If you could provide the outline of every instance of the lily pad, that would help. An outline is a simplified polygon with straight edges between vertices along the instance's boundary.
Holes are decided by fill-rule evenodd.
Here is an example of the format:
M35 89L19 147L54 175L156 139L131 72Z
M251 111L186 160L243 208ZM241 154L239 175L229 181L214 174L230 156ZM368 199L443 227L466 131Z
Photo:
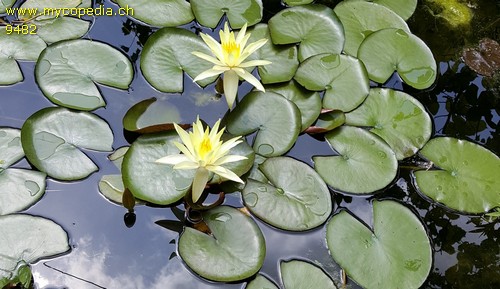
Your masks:
M261 274L258 274L255 278L246 285L245 289L279 289L275 284Z
M313 2L315 0L285 0L283 1L286 5L291 6L295 6L309 4Z
M388 8L379 4L365 1L344 1L335 6L334 11L342 23L345 31L345 40L344 52L352 56L356 56L358 53L358 49L363 40L371 34L376 31L387 28L397 28L410 33L409 28L404 19ZM380 53L383 51L379 50L375 53ZM400 2L408 2L406 1L397 1Z
M329 54L316 55L309 58L302 62L294 78L299 83L307 89L315 91L325 91L323 98L323 108L332 109L340 110L345 112L350 111L359 106L367 96L369 91L369 81L367 73L362 62L355 58L347 55Z
M239 144L231 149L228 154L233 155L245 156L247 159L235 162L227 163L221 166L235 173L236 175L241 176L248 172L253 166L255 157L255 153L251 146L245 141L244 141ZM214 174L209 184L218 184L224 181L228 180L216 174ZM224 133L220 139L224 142L234 137L234 136L227 133Z
M355 282L365 288L420 288L430 272L432 265L432 252L429 239L427 235L426 230L418 218L411 210L396 201L373 201L373 224L371 229L345 210L333 216L327 225L327 244L330 253L335 260Z
M297 6L282 10L272 17L269 21L269 29L273 44L285 44L300 43L298 54L298 58L300 62L311 56L322 53L329 53L340 54L344 45L344 30L342 24L335 14L332 9L322 5L313 4Z
M129 13L128 15L145 23L153 26L162 27L173 27L189 23L195 18L191 10L191 5L186 0L117 0L116 2L120 7L133 9L133 13Z
M266 251L264 238L262 233L256 223L249 217L238 210L227 206L220 206L203 213L203 220L211 231L211 235L206 234L190 227L186 227L184 231L179 238L178 249L179 254L185 263L195 272L205 278L216 281L225 282L231 282L246 279L258 272L263 264Z
M22 145L27 158L38 170L46 173L50 177L61 180L78 180L86 177L99 169L79 148L101 151L112 151L113 136L112 132L108 124L104 120L93 114L86 112L77 112L62 108L49 107L51 108L45 108L35 113L27 119L22 128L21 133Z
M332 210L332 202L330 193L326 185L319 175L308 165L289 157L278 157L268 159L258 167L269 181L269 183L264 183L250 179L248 179L245 187L242 192L242 196L246 207L254 214L266 222L278 228L293 231L305 231L316 227L324 223L329 216Z
M431 51L423 41L416 36L400 29L388 28L373 33L368 36L359 47L358 53L358 57L365 65L370 79L379 83L385 83L393 73L396 70L405 83L417 89L424 89L430 87L434 82L436 78L437 72L436 62Z
M10 278L16 276L20 264L29 264L34 263L41 259L55 256L67 252L70 248L68 242L68 235L59 225L50 220L44 218L27 215L14 214L12 215L0 216L0 256L0 280L4 278Z
M421 103L411 96L403 92L387 89L372 89L369 96L360 107L346 115L346 124L354 126L370 127L370 131L385 140L396 154L396 158L400 160L414 155L430 138L432 130L432 122L430 117Z
M300 86L294 81L288 82L266 87L266 90L269 91L278 93L295 103L300 111L301 117L301 131L303 131L309 127L316 120L320 114L321 110L321 99L319 93L306 90Z
M150 126L169 123L179 123L181 119L180 113L176 107L172 105L168 105L162 102L158 103L156 98L150 98L140 102L131 107L126 113L123 119L123 125L125 130L132 131L136 131L144 128Z
M45 182L46 174L41 172L23 169L10 168L0 172L0 188L2 188L0 194L0 215L5 215L21 211L35 204L43 195L45 191Z
M420 151L420 155L434 163L440 169L415 172L415 182L420 192L432 199L452 209L469 213L481 213L486 212L500 205L500 179L497 175L500 171L500 158L490 151L479 145L463 140L447 137L441 137L430 140Z
M283 155L294 145L300 131L301 127L300 111L294 103L279 94L271 92L251 92L245 96L241 102L226 117L227 131L234 135L246 135L258 131L254 139L253 148L255 152L267 157Z
M258 24L247 31L252 34L247 42L251 43L263 39L269 39L263 46L248 57L247 60L256 60L258 59L271 61L271 64L260 66L258 68L259 75L263 84L284 82L292 79L298 67L299 63L297 56L297 47L294 45L275 45L271 42L268 27L266 24Z
M284 261L280 262L280 269L283 282L285 289L315 289L319 288L326 289L337 289L331 278L320 268L307 262L296 260L292 260L288 261Z
M376 3L384 6L388 8L397 14L405 20L407 20L412 16L415 11L417 4L417 0L407 0L403 1L399 0L366 0L364 1ZM349 1L360 1L358 0L346 0Z
M24 157L24 153L21 144L20 133L19 129L8 128L4 127L0 127L0 172Z
M41 53L35 68L36 80L45 96L54 103L70 108L81 110L92 110L106 105L95 83L106 85L122 89L127 89L133 78L133 68L131 63L125 55L109 45L94 41L86 40L70 40L56 43L50 46Z
M330 131L345 124L345 114L341 111L338 110L328 111L329 112L321 113L313 126L309 127L305 132L310 134L323 133Z
M46 46L45 42L37 35L28 35L13 33L8 35L5 28L0 27L0 71L3 71L0 75L0 85L8 85L20 82L24 79L21 71L16 61L19 60L35 61Z
M6 12L6 9L12 7L12 6L15 2L15 0L1 0L0 3L0 14L2 14Z
M388 145L376 135L361 128L347 126L343 126L332 131L324 136L332 148L338 152L339 156L316 156L312 158L315 164L315 169L328 185L337 190L355 194L368 194L384 188L393 180L396 175L398 164L394 153Z
M142 73L148 82L154 87L160 91L165 92L183 92L183 71L193 78L205 70L211 69L213 65L209 62L201 60L193 56L191 52L196 51L211 55L211 51L201 38L188 30L177 28L163 28L151 35L144 46L141 56L140 64ZM198 81L201 86L205 86L215 81L216 77L212 77Z
M191 6L196 19L201 25L212 28L215 28L224 14L225 14L232 28L237 29L242 27L246 22L249 26L253 26L261 21L263 14L263 6L261 0L190 0Z

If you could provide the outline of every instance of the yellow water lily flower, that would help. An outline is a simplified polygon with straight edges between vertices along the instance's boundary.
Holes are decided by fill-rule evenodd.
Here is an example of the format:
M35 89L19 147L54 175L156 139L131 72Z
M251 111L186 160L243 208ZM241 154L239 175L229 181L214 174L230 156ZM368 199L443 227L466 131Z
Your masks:
M192 189L192 198L193 202L197 202L201 195L212 173L236 182L244 183L235 173L221 166L221 165L246 159L246 157L237 155L228 155L230 149L242 142L241 137L235 137L225 142L220 140L225 128L219 130L220 118L215 124L211 131L208 127L205 131L201 122L198 117L196 122L192 124L193 128L189 133L174 123L174 127L182 141L183 144L176 142L173 143L183 154L170 155L156 160L159 163L174 165L173 169L197 169L193 180Z
M236 97L238 87L239 77L247 81L260 91L266 91L257 78L243 68L251 67L261 65L266 65L272 62L264 60L254 60L242 62L254 52L266 43L268 39L261 39L246 46L250 33L246 34L247 23L245 23L239 32L235 36L234 32L230 31L227 22L224 24L224 30L219 31L221 43L218 43L215 39L208 35L203 33L200 34L205 43L208 45L212 52L217 58L205 54L200 52L193 52L194 55L215 64L212 68L203 72L194 78L194 82L200 80L220 74L224 76L223 82L224 92L229 107L231 110Z

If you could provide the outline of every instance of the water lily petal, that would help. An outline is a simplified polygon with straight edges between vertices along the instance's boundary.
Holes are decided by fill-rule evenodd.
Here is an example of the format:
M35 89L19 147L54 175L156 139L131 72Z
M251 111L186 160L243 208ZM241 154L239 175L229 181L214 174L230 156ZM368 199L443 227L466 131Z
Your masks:
M233 172L221 166L207 166L206 169L213 172L214 173L227 179L244 184L243 180L242 180Z
M252 61L245 62L240 64L238 67L242 68L253 67L253 66L266 65L271 64L272 62L265 60L250 60Z
M192 200L195 204L198 201L201 196L208 181L209 177L209 171L205 168L203 167L199 167L196 171L193 181L192 188Z
M265 90L264 88L257 78L255 78L252 74L241 68L235 68L231 70L241 77L245 80L250 83L257 89L261 91L265 92Z
M248 45L243 51L240 57L240 60L243 61L251 54L264 45L267 41L268 40L264 38L262 39L261 39Z
M189 161L185 161L177 164L172 168L177 169L195 169L199 168L199 164L195 162Z
M240 44L243 48L245 45L241 45L242 40L243 40L246 35L251 35L249 34L245 34L246 32L247 27L247 23L245 23L241 28L237 35L236 40L235 38L236 43Z
M195 51L191 53L198 57L208 61L214 64L219 66L223 66L224 64L218 59L208 55L200 52Z
M200 35L203 40L218 59L222 60L223 58L222 49L221 44L209 35L208 34L200 33Z
M194 82L207 78L217 75L218 75L224 72L224 71L212 69L210 69L205 71L204 71L194 78L193 81L196 81Z
M195 154L196 152L194 148L193 147L191 152L185 145L184 145L177 142L173 142L174 144L187 158L188 159L192 161L196 161Z
M175 154L177 155L169 155L156 160L155 163L167 164L176 165L183 162L190 161L188 157L184 155L180 154Z
M247 159L247 157L238 155L228 155L220 158L216 161L212 165L219 166L226 163L235 162Z
M194 153L194 148L191 141L190 140L189 134L181 127L175 123L174 122L174 127L181 140L186 147L189 152Z
M239 80L238 75L234 70L229 70L225 72L224 73L223 85L224 91L224 95L225 93L227 103L230 109L232 108L237 94Z

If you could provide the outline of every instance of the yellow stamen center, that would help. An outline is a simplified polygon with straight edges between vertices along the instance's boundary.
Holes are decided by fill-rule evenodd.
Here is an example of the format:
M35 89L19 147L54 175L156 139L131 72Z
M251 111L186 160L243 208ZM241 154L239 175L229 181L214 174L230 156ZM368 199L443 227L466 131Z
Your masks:
M199 151L199 155L201 159L204 159L207 154L211 151L212 151L212 145L210 140L208 137L204 137L200 145Z
M235 42L234 36L230 37L229 41L225 42L224 40L221 44L223 50L226 64L231 67L236 66L236 63L240 56L241 52L240 45Z

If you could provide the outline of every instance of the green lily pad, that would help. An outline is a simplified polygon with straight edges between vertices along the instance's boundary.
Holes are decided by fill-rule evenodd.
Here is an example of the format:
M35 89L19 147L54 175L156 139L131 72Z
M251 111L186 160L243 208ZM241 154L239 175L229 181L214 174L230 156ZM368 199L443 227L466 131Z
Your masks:
M407 0L403 1L399 0L366 0L364 1L376 3L384 6L388 8L397 14L405 20L408 20L413 14L416 8L417 4L417 0ZM346 0L349 1L359 1L357 0Z
M365 39L358 49L358 57L365 65L370 79L380 83L385 83L393 73L396 70L405 83L417 89L424 89L430 87L434 82L436 78L437 72L436 62L431 51L423 41L416 36L400 29L388 28L373 33Z
M297 105L301 115L301 131L303 131L309 127L317 119L320 114L321 110L321 98L319 93L306 90L300 86L294 81L288 82L266 87L266 90L280 94Z
M27 35L15 33L7 34L6 29L0 26L0 71L3 71L0 75L0 85L8 85L20 82L24 79L21 71L16 61L21 60L35 61L46 46L45 42L37 35Z
M187 265L196 273L207 279L222 282L231 282L245 279L257 273L263 264L266 251L264 238L262 233L257 225L250 217L231 207L225 206L220 206L208 211L203 212L203 220L211 231L211 235L206 234L190 227L186 227L183 233L179 236L178 251L180 256Z
M62 108L49 107L51 108L45 108L35 113L27 119L22 128L21 133L22 145L27 158L38 170L46 173L50 177L61 180L78 180L86 177L98 169L91 159L88 158L79 148L101 151L112 151L113 136L112 132L108 124L104 120L93 114L86 112L77 112Z
M267 223L279 228L292 231L305 231L316 227L324 223L329 216L332 210L332 202L330 193L326 185L319 175L308 165L294 159L287 157L277 157L268 159L258 167L269 181L265 183L249 179L245 187L242 192L242 196L246 207L255 215Z
M45 182L46 174L41 172L23 169L10 168L0 172L0 188L2 188L0 195L0 215L5 215L21 211L35 204L43 195L45 191Z
M294 45L275 45L271 42L268 27L266 24L258 24L247 31L252 34L247 42L250 43L263 39L269 39L263 46L248 57L247 60L256 60L258 59L271 61L271 64L260 66L258 68L259 75L263 84L284 82L292 79L298 67L299 63L297 56L297 47Z
M367 96L369 91L369 81L367 73L361 61L351 56L334 54L320 54L311 57L302 62L294 78L299 83L307 89L315 91L325 91L323 98L323 108L332 109L340 110L345 112L350 111L359 106Z
M242 27L246 22L249 26L253 26L261 21L263 14L263 6L261 0L190 0L191 6L196 19L201 25L212 28L215 28L224 14L225 14L232 28L237 29Z
M370 127L370 131L385 140L396 154L396 158L400 160L414 155L430 138L432 130L432 122L423 105L414 98L406 93L389 89L377 89L370 90L370 95L360 107L346 115L346 124L354 126Z
M126 90L133 79L133 67L127 57L109 45L94 41L86 40L70 40L56 43L50 46L41 53L35 68L36 80L45 96L56 104L70 108L81 110L92 110L104 106L105 102L96 85L97 83Z
M321 269L316 266L304 261L296 260L291 260L289 261L282 261L280 264L280 269L283 282L285 289L315 289L319 288L326 289L337 289L331 278Z
M276 285L264 276L260 274L259 273L256 277L245 286L245 289L279 289Z
M2 14L6 12L6 9L12 7L12 6L15 2L15 0L1 0L0 3L0 14Z
M253 144L253 148L255 152L267 157L283 155L294 145L300 131L301 127L300 111L294 103L279 94L271 92L251 92L245 96L241 102L236 107L225 119L228 132L234 135L246 135L258 131Z
M308 5L297 6L285 9L279 12L270 19L268 23L271 37L274 44L285 44L300 43L298 54L298 58L300 62L311 56L322 53L329 53L340 54L344 45L344 31L342 24L333 11L334 10L322 5L310 4Z
M202 72L212 68L213 64L195 57L192 53L194 51L202 52L208 55L212 55L211 51L201 38L188 30L177 28L163 28L151 35L144 46L141 56L140 65L142 73L148 82L154 87L160 91L165 92L183 92L183 70L193 79ZM205 86L215 81L216 77L212 77L196 82L202 86Z
M486 212L500 205L500 179L497 175L500 171L500 158L490 151L479 145L463 140L447 137L441 137L430 140L420 151L420 155L434 163L440 170L415 171L415 182L420 192L432 199L452 209L469 213L481 213Z
M133 9L133 13L129 13L128 15L145 23L153 26L162 27L173 27L189 23L195 18L191 10L191 5L186 0L116 0L117 4L124 9L129 8Z
M309 4L313 2L315 0L285 0L283 1L286 5L291 6L295 6Z
M64 17L66 17L61 14L63 13L62 8L73 8L78 7L83 4L84 5L88 5L83 8L90 7L90 3L88 1L74 0L57 1L49 0L27 0L19 7L23 10L18 10L18 18L21 20L26 20L31 19L36 17L37 20L44 19L50 19ZM37 11L37 15L34 15L33 11ZM65 11L66 13L70 13L70 11ZM53 11L48 9L53 8Z
M371 229L345 210L333 216L327 225L327 244L330 253L335 260L355 282L365 288L409 288L419 288L426 279L432 266L432 252L429 239L427 235L426 230L418 218L411 210L395 201L373 201L373 225Z
M398 164L394 153L386 143L374 134L361 128L343 126L332 131L326 134L325 138L332 148L340 154L337 156L316 156L312 158L315 164L315 169L328 185L337 190L355 194L368 194L384 188L393 180L396 175Z
M305 132L310 134L323 133L330 131L345 124L345 114L341 111L337 110L333 110L325 113L320 114L314 125L308 128Z
M15 163L25 156L21 144L20 133L19 129L8 128L4 127L0 127L0 172L4 169Z
M384 6L375 3L364 1L344 1L335 6L334 11L342 23L345 31L345 40L344 52L355 57L358 53L358 49L363 40L371 34L376 31L387 28L398 28L410 33L409 28L404 19L388 8ZM382 49L375 52L378 53L382 53ZM407 1L398 1L401 2L409 2Z
M68 242L68 235L59 225L50 220L44 218L27 215L15 214L12 215L0 216L0 256L0 280L17 276L20 264L31 264L36 262L41 259L55 256L67 252L70 248Z
M168 105L162 102L158 103L156 102L157 98L150 98L140 102L131 107L126 113L123 119L123 125L125 130L132 131L136 131L144 128L150 126L168 123L179 123L181 119L180 113L176 107L172 105Z

